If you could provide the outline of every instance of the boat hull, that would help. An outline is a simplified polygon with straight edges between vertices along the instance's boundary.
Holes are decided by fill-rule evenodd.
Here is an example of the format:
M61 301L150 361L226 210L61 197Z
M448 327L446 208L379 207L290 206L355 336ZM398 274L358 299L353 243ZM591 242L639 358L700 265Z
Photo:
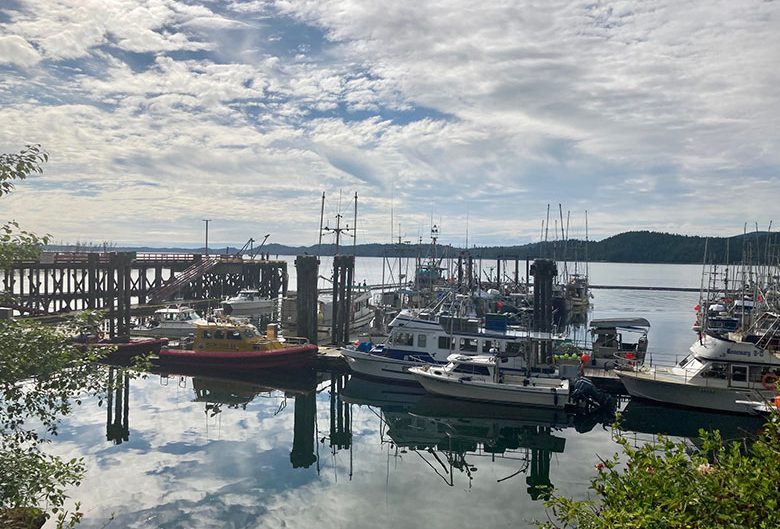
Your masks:
M693 408L745 414L754 414L755 410L744 402L740 403L736 401L769 400L775 395L773 391L754 388L741 388L725 386L720 386L714 383L705 385L695 383L691 381L676 380L671 376L653 376L653 372L617 372L630 397L666 404Z
M568 401L568 385L564 385L559 389L545 385L538 386L532 381L527 386L512 384L493 383L482 381L474 382L461 378L436 375L436 369L426 370L414 368L410 371L415 375L418 381L429 393L462 399L485 402L555 408L564 408Z
M178 365L223 370L246 370L250 369L310 367L315 360L318 347L312 344L303 345L265 351L240 352L226 351L201 351L174 349L162 349L159 354L159 364L166 367Z
M415 362L407 360L395 359L366 352L357 351L353 349L343 348L340 351L346 360L348 365L352 371L366 377L404 382L412 384L417 384L418 382L415 376L407 370L411 367L429 365L423 362Z
M172 338L184 338L193 334L196 329L194 325L193 325L171 327L166 326L146 327L139 327L130 330L130 335L136 337Z

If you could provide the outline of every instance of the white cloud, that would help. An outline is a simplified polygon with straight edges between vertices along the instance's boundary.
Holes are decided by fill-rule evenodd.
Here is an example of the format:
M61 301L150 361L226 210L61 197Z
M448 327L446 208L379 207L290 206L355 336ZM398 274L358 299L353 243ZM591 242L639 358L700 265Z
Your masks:
M20 36L16 35L10 35L12 36L0 37L0 64L13 64L24 67L32 66L36 64L42 59L38 52L30 43Z
M428 2L413 6L361 0L286 2L185 3L172 0L73 3L57 0L8 13L0 50L13 44L15 64L29 67L23 74L12 70L0 84L2 131L13 147L26 141L42 142L53 155L41 185L6 201L11 214L32 228L67 239L83 238L98 217L108 239L142 243L137 226L151 215L164 212L170 200L183 200L192 210L223 214L224 235L231 243L246 239L244 215L252 215L241 199L270 199L280 242L311 244L311 235L300 238L294 211L309 199L316 218L318 192L359 191L367 240L383 238L392 194L395 214L409 225L426 225L432 213L461 228L467 213L477 243L524 242L534 234L548 202L593 213L592 236L597 237L632 228L664 226L711 234L737 232L748 212L723 210L724 199L751 204L749 215L768 222L780 193L778 141L780 115L778 3L734 2L585 3L561 1L522 5L515 3ZM96 191L75 200L89 202L88 214L56 225L37 207L77 193L66 184L75 181ZM129 198L126 223L112 223L114 196L105 181L115 182ZM198 225L170 232L179 242L200 241ZM757 188L766 199L753 201Z

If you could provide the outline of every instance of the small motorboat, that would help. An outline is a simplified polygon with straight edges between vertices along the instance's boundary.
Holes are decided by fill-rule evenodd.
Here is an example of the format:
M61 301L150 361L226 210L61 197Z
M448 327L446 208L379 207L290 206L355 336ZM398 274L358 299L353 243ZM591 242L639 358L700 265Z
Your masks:
M447 366L429 365L409 368L409 372L413 374L424 388L430 393L464 399L486 402L558 408L564 408L569 400L569 379L542 377L527 377L500 372L499 364L502 358L494 356L478 355L474 356L455 354L449 356Z
M177 365L182 366L207 368L224 371L266 368L282 368L305 367L314 363L318 347L303 338L289 338L280 335L276 324L269 324L266 334L261 334L254 325L229 318L197 324L190 347L182 349L164 348L159 352L159 365L165 367Z

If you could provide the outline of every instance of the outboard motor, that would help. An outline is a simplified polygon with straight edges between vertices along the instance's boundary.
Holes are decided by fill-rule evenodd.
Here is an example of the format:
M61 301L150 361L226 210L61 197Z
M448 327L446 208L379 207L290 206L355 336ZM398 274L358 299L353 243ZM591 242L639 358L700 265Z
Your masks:
M614 409L615 404L614 400L610 394L597 388L592 381L585 377L579 377L574 382L573 389L570 394L570 402L577 406L583 403L589 408L594 409Z

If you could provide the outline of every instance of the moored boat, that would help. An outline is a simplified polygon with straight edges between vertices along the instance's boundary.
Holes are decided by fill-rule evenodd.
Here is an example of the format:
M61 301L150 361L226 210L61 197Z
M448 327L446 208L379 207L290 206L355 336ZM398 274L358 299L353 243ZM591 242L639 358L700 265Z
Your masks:
M569 400L569 379L558 379L547 377L527 377L502 373L498 364L502 360L495 356L472 356L455 354L448 357L449 363L445 366L429 366L413 367L408 370L429 393L475 401L556 408L564 408Z
M183 338L193 334L197 325L207 323L205 319L200 316L196 310L188 306L182 305L170 305L166 307L155 311L154 316L147 324L130 330L131 336L178 338Z
M259 290L246 289L242 289L234 296L229 297L221 303L224 313L228 315L264 315L272 313L278 301L262 295Z
M540 367L529 366L528 359L532 350L542 342L563 343L563 336L548 333L534 332L510 328L503 321L482 327L476 319L451 315L440 312L418 312L403 310L390 324L389 336L384 344L342 348L341 352L353 372L366 376L415 383L417 379L407 370L412 367L435 364L442 365L446 363L448 356L454 353L465 355L494 354L504 357L506 361L502 368L504 372L517 374L546 369L548 375L554 374L554 366Z
M159 354L159 362L161 366L183 365L223 370L240 370L283 367L287 368L308 366L313 363L318 347L301 338L284 338L278 335L275 324L269 325L267 334L261 335L253 325L232 320L218 320L197 325L191 349L162 349Z
M738 413L756 413L756 408L752 403L769 402L774 399L780 374L780 315L766 311L744 332L729 333L727 337L718 334L704 333L690 348L690 354L673 367L669 368L658 367L619 371L618 375L632 397L681 406Z

